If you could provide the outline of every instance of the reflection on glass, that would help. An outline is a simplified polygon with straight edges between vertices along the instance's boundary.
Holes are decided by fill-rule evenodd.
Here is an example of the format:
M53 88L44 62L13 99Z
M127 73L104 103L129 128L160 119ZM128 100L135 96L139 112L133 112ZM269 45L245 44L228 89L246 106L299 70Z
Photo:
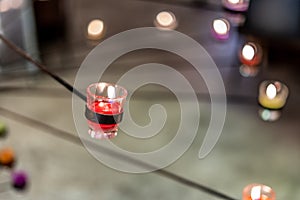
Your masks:
M254 77L258 74L259 68L256 66L241 65L240 67L240 71L239 69L241 75L244 77Z

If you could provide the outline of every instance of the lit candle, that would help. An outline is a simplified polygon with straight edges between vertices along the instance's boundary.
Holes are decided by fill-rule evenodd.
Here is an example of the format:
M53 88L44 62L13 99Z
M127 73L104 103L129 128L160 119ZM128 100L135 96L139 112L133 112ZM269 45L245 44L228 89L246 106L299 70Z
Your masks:
M289 93L288 87L284 84L278 81L264 81L260 84L259 91L259 98L258 98L260 105L264 107L264 108L273 109L281 109L286 103L287 98Z
M171 30L176 28L177 26L177 21L175 16L172 12L168 11L163 11L159 13L158 13L154 21L154 25L158 28L164 30Z
M94 40L98 40L102 38L104 33L104 22L102 20L97 19L90 21L90 23L88 24L87 31L87 35L88 39Z
M229 35L230 28L230 24L227 19L222 18L217 19L213 20L212 27L212 32L214 36L218 39L223 40L228 39Z
M96 138L100 139L105 138L112 138L117 135L118 127L118 123L120 123L122 119L123 111L123 106L127 95L127 91L124 88L117 85L101 82L103 83L95 83L90 85L87 89L87 98L86 117L88 120L88 124L90 128L89 133L92 138Z
M235 11L242 12L247 10L249 6L249 0L222 0L222 3L224 7L230 10Z
M275 192L268 186L261 184L253 184L246 186L243 191L243 200L275 200Z
M261 63L262 59L262 50L260 46L259 45L252 42L247 42L242 48L239 54L240 60L242 64L249 66L256 66Z

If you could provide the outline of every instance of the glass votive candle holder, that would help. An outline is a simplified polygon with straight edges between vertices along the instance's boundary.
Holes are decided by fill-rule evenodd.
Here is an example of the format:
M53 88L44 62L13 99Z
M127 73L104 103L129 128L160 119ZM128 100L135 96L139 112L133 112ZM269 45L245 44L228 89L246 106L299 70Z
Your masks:
M89 128L88 132L92 138L103 139L107 138L108 139L115 137L117 134L118 129L118 125L122 120L123 112L123 108L127 95L127 90L121 86L109 83L102 82L98 83L94 83L87 87L87 102L85 115L88 121Z
M163 11L159 13L158 13L154 21L154 25L159 29L164 30L174 30L177 26L177 21L176 17L172 12L168 11Z
M242 200L275 200L275 193L271 187L261 184L251 184L247 186L246 186L243 191L243 195Z
M265 108L270 109L277 110L283 108L285 105L289 94L289 90L287 86L279 81L270 80L266 80L261 83L259 87L259 95L258 100L260 105Z
M243 12L248 10L249 4L249 0L222 0L222 5L227 9L232 11Z
M230 26L230 25L229 21L223 18L217 18L219 19L214 19L212 25L212 33L214 37L220 40L225 40L229 38Z
M245 65L250 66L256 66L260 64L262 60L262 57L263 55L261 46L253 42L249 42L245 44L244 45L240 51L239 54L240 62Z

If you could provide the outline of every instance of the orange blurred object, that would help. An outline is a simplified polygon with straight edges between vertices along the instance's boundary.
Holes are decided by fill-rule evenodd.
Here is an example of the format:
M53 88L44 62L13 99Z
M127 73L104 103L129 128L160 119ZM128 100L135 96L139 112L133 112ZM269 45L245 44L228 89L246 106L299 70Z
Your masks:
M0 163L1 165L11 167L13 164L15 160L15 156L14 151L10 148L5 148L0 150Z

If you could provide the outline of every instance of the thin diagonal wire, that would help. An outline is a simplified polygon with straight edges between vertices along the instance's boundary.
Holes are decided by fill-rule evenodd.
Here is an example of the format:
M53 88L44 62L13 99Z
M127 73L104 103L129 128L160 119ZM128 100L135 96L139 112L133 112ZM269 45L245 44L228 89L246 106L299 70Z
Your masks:
M78 90L74 88L74 87L64 80L57 75L49 71L46 66L33 59L30 55L20 48L7 39L1 34L0 33L0 38L6 45L17 53L24 58L35 65L37 67L45 73L52 77L55 80L65 87L68 90L76 95L83 100L86 101L86 98L84 94L83 94Z
M0 115L13 120L44 131L52 135L68 141L72 143L77 145L82 146L82 141L94 150L122 160L122 161L131 163L146 169L156 169L156 167L143 161L136 159L115 151L99 145L91 141L80 138L73 134L59 129L34 119L25 116L2 107L0 107ZM160 170L152 171L155 173L187 186L197 189L201 191L225 200L238 200L227 195L213 189L190 180L168 171L163 169L158 169Z

